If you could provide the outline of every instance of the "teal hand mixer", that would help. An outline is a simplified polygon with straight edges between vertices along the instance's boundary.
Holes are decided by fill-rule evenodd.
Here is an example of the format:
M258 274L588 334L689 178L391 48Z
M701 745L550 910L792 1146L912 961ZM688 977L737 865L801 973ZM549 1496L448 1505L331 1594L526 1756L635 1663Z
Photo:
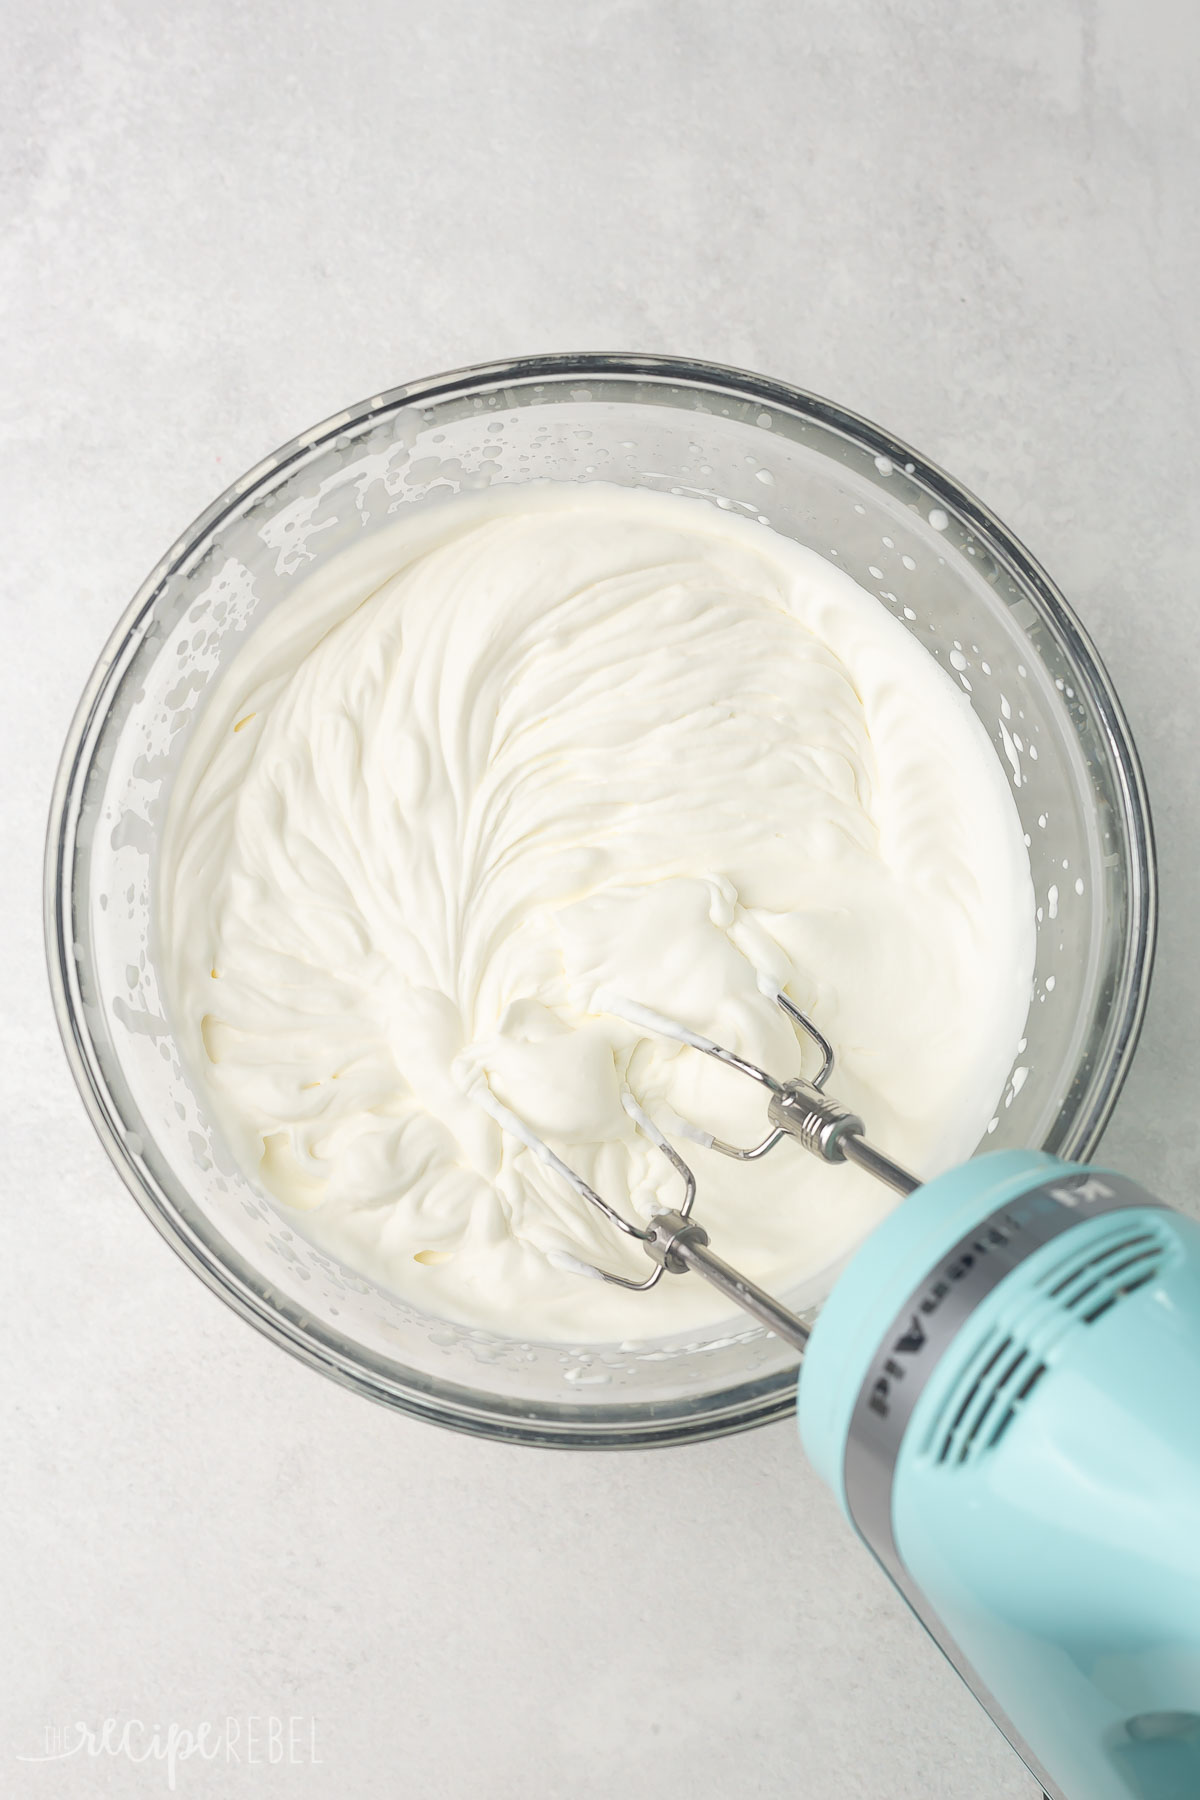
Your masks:
M611 1010L711 1055L764 1087L770 1128L760 1143L745 1150L690 1129L688 1134L722 1153L751 1163L788 1138L827 1162L853 1162L906 1197L854 1255L812 1326L720 1260L693 1211L697 1185L687 1163L630 1095L626 1107L671 1163L685 1186L679 1207L642 1224L625 1218L537 1139L524 1139L623 1233L641 1241L654 1266L641 1282L597 1268L602 1278L640 1289L686 1271L702 1276L803 1354L798 1420L805 1449L860 1537L1053 1800L1200 1800L1200 1227L1120 1175L1027 1150L984 1154L922 1185L868 1142L863 1121L827 1094L834 1054L813 1024L781 994L778 1001L821 1055L815 1077L779 1080L720 1045L644 1008L613 1000Z

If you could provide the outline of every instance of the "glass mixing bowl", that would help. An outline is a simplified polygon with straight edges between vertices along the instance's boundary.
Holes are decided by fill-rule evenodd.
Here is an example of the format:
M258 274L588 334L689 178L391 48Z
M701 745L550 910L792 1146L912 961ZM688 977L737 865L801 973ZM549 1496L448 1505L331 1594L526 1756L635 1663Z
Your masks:
M885 605L960 684L993 741L1024 824L1036 890L1038 955L1026 1037L984 1144L1031 1145L1083 1157L1097 1144L1133 1051L1146 997L1156 916L1151 824L1139 764L1111 683L1076 618L1032 557L971 495L881 429L818 398L763 377L666 358L564 354L465 370L383 393L305 433L237 481L186 532L143 584L102 654L69 732L52 802L46 888L49 964L59 1021L75 1078L106 1149L147 1216L213 1290L278 1343L352 1389L424 1418L491 1437L548 1445L649 1445L724 1433L783 1415L794 1404L795 1353L748 1321L659 1342L559 1346L466 1329L424 1314L310 1247L283 1210L239 1174L206 1117L162 1016L154 915L156 846L171 776L208 687L260 620L316 567L408 507L428 507L493 483L595 480L683 493L758 519L835 560ZM820 1305L836 1267L786 1297L798 1310Z

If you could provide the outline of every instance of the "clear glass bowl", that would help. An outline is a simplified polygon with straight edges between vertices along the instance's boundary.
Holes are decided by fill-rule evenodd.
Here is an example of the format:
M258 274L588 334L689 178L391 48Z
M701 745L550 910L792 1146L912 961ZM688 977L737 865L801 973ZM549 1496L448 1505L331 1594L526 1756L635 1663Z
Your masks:
M1027 832L1038 907L1037 967L1026 1039L985 1144L1033 1144L1081 1157L1095 1146L1133 1053L1149 981L1156 912L1151 828L1141 770L1112 686L1078 621L1032 557L971 495L885 432L821 399L759 376L671 359L598 354L538 358L456 372L381 394L307 432L236 482L189 529L143 584L102 654L69 733L52 801L45 886L49 963L58 1017L74 1075L106 1149L147 1216L212 1289L278 1343L347 1386L418 1416L488 1436L544 1445L651 1445L733 1431L782 1415L794 1404L795 1353L750 1323L645 1344L546 1345L465 1329L425 1315L311 1248L278 1207L239 1174L202 1111L164 1020L154 951L155 847L172 771L206 690L254 625L317 565L408 506L427 507L495 482L600 480L685 493L769 523L849 570L960 682L997 748ZM787 1297L798 1309L818 1306L837 1268Z

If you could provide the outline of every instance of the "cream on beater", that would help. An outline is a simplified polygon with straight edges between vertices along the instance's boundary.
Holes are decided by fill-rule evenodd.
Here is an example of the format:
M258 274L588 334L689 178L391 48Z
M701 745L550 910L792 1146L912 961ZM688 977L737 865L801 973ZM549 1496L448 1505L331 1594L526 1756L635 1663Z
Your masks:
M782 1074L801 1069L800 1045L770 994L782 986L836 1046L839 1097L867 1118L879 1146L925 1176L971 1152L997 1103L1029 1006L1035 910L1022 829L1002 769L964 695L880 603L818 554L703 502L596 484L499 487L416 515L338 555L253 631L209 696L171 794L159 882L163 958L172 1024L234 1155L323 1248L431 1312L513 1335L565 1341L652 1337L713 1322L723 1303L695 1279L674 1279L641 1296L577 1275L572 1258L643 1274L648 1263L495 1116L507 1108L621 1210L646 1217L679 1201L678 1180L620 1102L625 1083L660 1124L674 1117L749 1143L765 1129L762 1099L728 1070L605 1009L613 992L684 1023ZM785 1151L750 1169L688 1143L713 1248L760 1283L785 1295L846 1254L889 1203L869 1178Z

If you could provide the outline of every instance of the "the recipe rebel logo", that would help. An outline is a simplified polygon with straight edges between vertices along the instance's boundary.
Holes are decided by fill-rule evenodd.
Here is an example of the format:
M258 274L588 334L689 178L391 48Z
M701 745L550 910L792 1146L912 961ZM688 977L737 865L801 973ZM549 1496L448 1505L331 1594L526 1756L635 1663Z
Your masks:
M253 1714L191 1724L175 1722L149 1725L137 1718L108 1718L95 1725L84 1722L44 1726L40 1749L16 1752L16 1760L29 1764L89 1763L102 1759L121 1760L134 1764L160 1764L167 1790L176 1792L185 1763L278 1767L322 1764L324 1760L319 1747L319 1722L314 1716Z

